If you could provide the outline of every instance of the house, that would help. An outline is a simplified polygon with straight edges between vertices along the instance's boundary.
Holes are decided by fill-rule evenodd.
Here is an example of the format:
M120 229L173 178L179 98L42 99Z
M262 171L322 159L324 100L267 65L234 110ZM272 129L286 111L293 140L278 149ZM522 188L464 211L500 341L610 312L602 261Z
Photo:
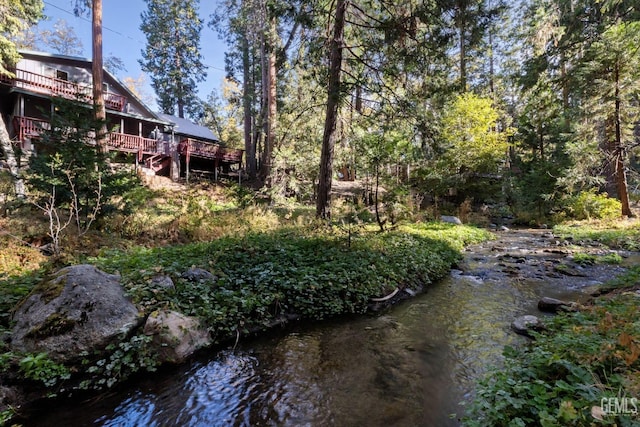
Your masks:
M220 168L228 171L234 166L239 167L242 161L243 150L226 148L210 130L184 119L154 112L113 75L105 70L103 88L109 134L107 140L109 150L130 155L123 158L133 158L137 166L145 167L148 173L170 176L174 179L188 175L193 164L198 170L216 177ZM5 122L11 138L26 156L37 154L40 134L50 128L51 116L55 114L52 98L61 97L92 105L92 85L91 60L82 58L28 51L20 51L22 58L13 70L15 77L0 76L0 111Z

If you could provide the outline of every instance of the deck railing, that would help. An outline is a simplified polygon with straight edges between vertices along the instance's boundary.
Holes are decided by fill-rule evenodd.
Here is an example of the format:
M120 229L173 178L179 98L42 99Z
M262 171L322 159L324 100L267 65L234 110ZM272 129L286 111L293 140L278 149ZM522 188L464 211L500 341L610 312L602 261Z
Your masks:
M205 142L190 138L186 138L180 142L179 147L180 154L192 156L190 155L207 158L214 159L218 156L217 155L220 148L219 144Z
M240 149L229 148L221 147L220 153L220 157L223 161L231 163L241 163L244 150Z
M182 140L178 146L178 152L185 156L193 156L221 161L225 163L241 163L244 150L240 149L222 147L218 144L188 138ZM118 151L142 154L157 154L170 155L169 143L165 141L147 138L139 136L121 133L111 132L107 138L107 143L110 149ZM45 120L28 117L15 116L13 120L14 129L20 141L24 141L25 138L38 138L42 131L51 129L51 124Z
M164 154L166 144L162 141L142 137L134 135L113 132L108 134L107 141L109 148L117 151L147 154L154 154L159 153ZM38 138L43 130L51 130L51 125L48 121L29 117L15 116L13 120L14 129L19 140L23 142L25 138Z
M88 85L84 85L19 69L13 70L15 77L11 77L4 75L0 75L0 82L6 83L16 87L53 96L57 96L89 103L93 100L92 86ZM110 92L105 92L104 97L105 107L112 110L120 111L124 111L126 101L126 97Z
M108 144L110 149L114 149L118 151L128 152L149 153L158 153L160 148L161 141L156 140L133 135L118 133L109 133L108 138Z
M240 163L242 160L243 150L223 147L215 143L206 142L190 138L185 138L179 143L178 150L181 155L188 156L193 156L211 159L217 159L227 163Z
M26 138L32 138L39 137L40 133L44 130L50 130L51 127L49 122L44 120L29 117L25 117L15 116L13 119L13 125L18 137L21 142Z

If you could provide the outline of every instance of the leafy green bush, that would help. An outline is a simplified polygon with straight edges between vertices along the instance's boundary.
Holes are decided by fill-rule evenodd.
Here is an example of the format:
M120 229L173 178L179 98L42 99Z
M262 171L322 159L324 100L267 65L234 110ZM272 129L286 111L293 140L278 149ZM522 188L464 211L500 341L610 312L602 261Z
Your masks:
M620 218L621 214L621 204L619 200L609 197L605 194L601 193L597 193L597 189L591 189L583 192L570 199L568 206L569 211L573 218L580 220L589 219L613 219Z
M361 313L367 310L370 297L382 295L398 287L427 284L442 277L459 257L463 245L488 238L488 232L468 227L438 224L403 225L395 231L387 233L359 232L348 245L342 234L320 229L315 233L302 234L289 230L272 233L258 233L239 238L229 237L181 246L152 249L140 248L125 252L113 251L94 261L101 269L121 272L125 286L135 302L148 312L168 304L187 314L203 319L218 339L224 339L239 331L264 327L281 314L296 314L309 319L320 319L344 313ZM210 270L218 279L213 283L192 283L179 276L192 265ZM177 288L174 292L158 293L149 286L150 281L157 273L171 276Z
M237 184L232 184L229 188L228 192L233 198L238 207L243 208L247 207L256 202L256 196L255 192L245 186Z
M70 373L67 367L61 364L57 364L48 357L47 353L39 353L37 354L29 354L23 357L19 363L20 370L26 378L42 382L45 386L50 387L62 380L70 379Z
M551 320L548 333L537 336L535 341L528 347L516 350L507 346L504 352L504 366L492 370L479 383L465 419L465 426L590 426L595 424L591 409L600 407L603 398L626 396L635 398L640 392L640 385L637 380L640 373L640 324L637 320L637 296L622 295L617 297L600 300L593 306L581 312L556 316ZM631 416L617 415L606 419L598 425L633 426L636 421ZM634 284L640 269L635 269L624 279L628 284Z
M573 259L575 263L582 265L593 265L597 262L597 257L594 255L586 253L581 252L579 253L574 254Z
M621 264L622 262L622 257L617 253L613 252L602 256L598 258L598 262L600 262L606 264Z
M575 263L585 266L588 265L593 265L597 263L606 264L621 264L622 258L618 253L612 252L605 255L599 255L599 256L591 254L581 252L573 255L573 259Z
M94 389L99 390L105 388L110 388L139 371L146 371L151 372L155 371L158 364L156 355L151 352L148 345L151 341L153 337L141 334L132 336L128 341L124 341L117 344L111 344L106 348L107 355L89 366L85 371L93 378L85 380L80 384L80 388L85 389ZM87 358L86 363L90 363Z
M634 221L621 221L618 219L602 222L594 222L575 224L561 224L554 226L554 234L564 238L571 238L575 241L597 241L613 248L619 248L631 251L640 251L640 222L636 220Z

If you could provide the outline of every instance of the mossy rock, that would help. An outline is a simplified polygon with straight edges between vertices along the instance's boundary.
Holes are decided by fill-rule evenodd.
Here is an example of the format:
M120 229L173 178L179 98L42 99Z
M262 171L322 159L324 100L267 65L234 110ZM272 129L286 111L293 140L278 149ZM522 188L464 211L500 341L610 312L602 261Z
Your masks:
M28 298L16 308L12 318L16 323L12 333L12 350L22 352L46 352L54 360L65 361L76 357L83 352L98 350L105 347L110 343L123 338L142 321L136 308L126 297L118 276L107 274L90 265L79 265L64 268L37 286Z
M61 335L70 332L76 325L77 321L68 317L63 313L55 312L48 316L42 324L38 325L27 333L26 337L36 339L42 339L51 336Z

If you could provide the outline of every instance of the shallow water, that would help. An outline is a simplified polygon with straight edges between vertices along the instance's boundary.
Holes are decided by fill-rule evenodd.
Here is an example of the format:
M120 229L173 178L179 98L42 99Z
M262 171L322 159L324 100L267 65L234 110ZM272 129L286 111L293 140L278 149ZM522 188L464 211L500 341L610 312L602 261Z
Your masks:
M293 325L228 349L205 355L169 373L153 374L122 391L86 402L49 409L23 425L183 426L456 426L465 409L459 404L472 394L474 380L491 366L500 363L503 345L520 345L527 340L511 332L510 323L518 315L537 312L536 305L539 298L545 296L576 300L585 286L599 282L614 274L610 271L587 270L585 277L557 277L551 267L566 255L548 252L554 241L540 232L527 231L501 236L501 240L477 246L467 253L464 263L447 278L420 295L377 315L337 319L313 325Z

